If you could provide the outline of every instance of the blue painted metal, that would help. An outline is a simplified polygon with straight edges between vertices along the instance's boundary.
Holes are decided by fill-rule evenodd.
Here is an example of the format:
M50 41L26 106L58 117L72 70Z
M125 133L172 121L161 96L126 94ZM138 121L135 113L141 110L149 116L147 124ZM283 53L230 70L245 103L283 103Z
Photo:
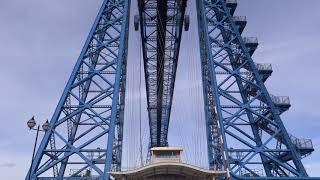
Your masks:
M183 23L186 5L186 0L143 0L138 1L142 42L147 96L148 111L150 130L150 135L151 147L168 146L167 138L170 115L177 67L180 46Z
M311 140L300 139L288 134L280 118L281 114L290 108L289 97L274 96L267 91L264 83L272 73L272 65L254 63L251 57L258 45L257 38L242 38L241 34L246 25L246 18L242 16L232 16L237 6L236 0L197 0L197 7L203 87L205 108L209 167L213 170L227 170L233 179L309 179L301 161L302 157L309 155L314 150ZM88 178L109 180L109 171L121 171L122 148L127 55L130 0L104 0L95 22L51 120L49 129L44 136L33 161L26 179L84 179ZM183 24L187 0L138 0L146 85L149 121L150 129L150 147L168 146L167 137Z
M123 119L125 90L126 68L129 14L130 0L105 0L103 3L77 62L56 109L51 120L49 129L44 136L31 166L31 173L27 175L26 180L29 176L33 179L64 179L68 177L76 178L82 176L94 176L100 179L109 179L109 171L120 170L121 166L121 162L123 127Z
M197 0L200 45L202 69L207 125L208 148L209 164L211 169L222 170L228 170L234 179L245 179L249 177L256 179L279 178L281 177L286 178L291 177L304 178L308 177L301 161L302 155L307 155L313 151L312 143L308 140L299 140L288 134L280 118L280 114L289 108L290 104L287 97L279 97L269 94L263 82L272 74L272 68L259 64L255 64L251 57L257 47L258 43L255 38L242 38L241 33L246 23L244 18L236 18L232 16L235 10L237 4L235 0Z

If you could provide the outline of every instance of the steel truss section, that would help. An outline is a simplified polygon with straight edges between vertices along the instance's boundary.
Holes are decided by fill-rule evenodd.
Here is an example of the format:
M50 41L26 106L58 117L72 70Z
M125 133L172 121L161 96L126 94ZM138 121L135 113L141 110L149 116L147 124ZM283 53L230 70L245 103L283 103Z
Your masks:
M94 177L101 179L109 179L109 171L120 170L121 166L121 161L123 128L126 69L129 13L130 0L106 0L104 1L73 71L51 120L49 129L44 136L34 159L26 179L75 179L87 176Z
M151 147L159 146L168 146L167 138L170 115L177 67L183 23L186 5L186 0L139 0L139 12L143 52L145 75L146 83L147 99L150 130Z
M287 109L286 103L280 99L270 95L267 90L264 84L263 75L254 62L251 57L254 50L256 39L245 39L241 37L239 25L237 26L232 15L234 11L234 7L229 5L226 0L197 0L200 47L201 53L202 71L207 123L208 147L209 162L212 169L223 169L228 170L234 179L249 179L250 177L254 179L278 178L282 177L299 178L308 176L301 161L301 155L306 154L305 149L299 147L287 132L283 123L280 118L280 113Z

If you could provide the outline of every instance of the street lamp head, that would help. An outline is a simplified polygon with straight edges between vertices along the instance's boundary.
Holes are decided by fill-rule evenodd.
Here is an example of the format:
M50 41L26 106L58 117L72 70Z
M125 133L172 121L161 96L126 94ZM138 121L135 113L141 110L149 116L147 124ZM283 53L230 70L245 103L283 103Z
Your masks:
M36 126L36 122L34 118L34 115L27 123L27 125L29 128L30 129L34 128Z
M49 128L49 124L48 120L42 125L42 129L46 132Z

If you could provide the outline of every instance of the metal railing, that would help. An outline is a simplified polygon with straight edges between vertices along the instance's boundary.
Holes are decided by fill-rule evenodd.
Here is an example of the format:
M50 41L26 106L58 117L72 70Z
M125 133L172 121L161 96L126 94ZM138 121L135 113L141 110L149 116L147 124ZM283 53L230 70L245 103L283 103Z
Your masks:
M246 16L233 16L233 20L236 22L246 22Z
M226 0L226 3L229 4L237 4L237 0Z
M272 71L272 64L268 63L257 63L255 64L258 70L261 71Z
M258 43L258 38L256 37L243 37L243 41L247 44L253 44L257 45Z
M252 172L249 171L245 169L244 169L240 171L240 175L246 177L257 177L261 176L259 177L265 176L263 169L252 169Z
M229 158L236 162L240 162L243 158L244 157L244 153L242 152L232 152L232 149L231 151L230 149L231 152L229 152Z
M96 176L94 177L64 177L63 180L99 180L100 176ZM57 180L57 178L49 177L38 177L37 180Z
M122 166L121 169L122 173L124 171L129 171L136 170L149 165L156 164L158 163L154 163L150 162L145 164L144 163L141 167L140 165L128 167ZM200 165L200 166L186 161L182 161L179 163L186 165L192 166L198 168L206 170L210 170L210 167L206 165Z
M310 139L301 139L294 137L296 136L290 135L290 138L293 144L299 149L313 149L313 147L312 140Z
M272 100L275 104L280 105L290 105L290 98L287 96L277 96L270 94Z

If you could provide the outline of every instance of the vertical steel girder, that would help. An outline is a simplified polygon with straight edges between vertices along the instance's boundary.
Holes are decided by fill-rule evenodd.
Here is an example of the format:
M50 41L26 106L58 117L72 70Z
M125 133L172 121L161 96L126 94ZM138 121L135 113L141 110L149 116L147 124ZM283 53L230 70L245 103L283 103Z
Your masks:
M144 63L147 97L148 111L150 130L151 147L168 146L167 138L170 115L177 67L181 38L181 36L186 5L186 0L139 0L139 10L142 44Z
M208 146L209 164L211 169L221 169L228 170L234 179L248 178L253 177L256 179L270 177L308 177L301 161L301 153L298 147L292 142L292 138L287 132L280 118L281 108L275 104L272 97L268 92L263 82L263 79L251 57L252 52L244 41L240 34L239 28L235 23L230 11L235 10L228 6L226 0L198 0L197 5L202 69L207 125Z
M209 168L213 170L222 170L226 169L226 165L223 158L223 145L221 137L221 132L219 127L218 116L215 109L216 104L215 103L214 90L212 86L212 77L210 73L211 72L210 67L208 61L208 56L209 50L205 43L203 43L204 39L204 28L200 28L202 26L202 22L198 20L199 25L199 30L198 28L200 41L199 47L200 46L201 65L202 77L203 89L204 101L205 113L206 123L207 145L208 156ZM198 12L198 18L201 18Z
M25 180L34 179L64 179L69 177L74 179L83 176L95 176L100 179L109 179L109 172L115 170L120 170L121 166L121 159L123 132L124 104L125 90L128 31L130 0L105 0L103 3L73 71L51 120L49 129L45 134L39 147L28 174Z

